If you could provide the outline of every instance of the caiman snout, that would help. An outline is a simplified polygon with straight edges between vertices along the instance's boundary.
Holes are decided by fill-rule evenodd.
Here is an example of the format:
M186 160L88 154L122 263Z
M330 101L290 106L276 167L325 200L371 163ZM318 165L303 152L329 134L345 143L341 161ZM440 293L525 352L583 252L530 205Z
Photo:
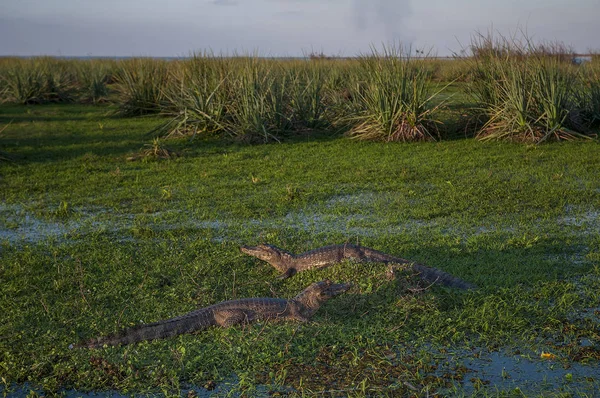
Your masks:
M266 244L263 244L255 246L241 246L240 249L241 252L267 262L269 263L279 270L285 272L289 268L290 264L285 263L287 258L291 257L289 254L274 246Z
M318 283L322 289L321 294L330 297L334 297L343 293L344 293L351 288L352 284L348 283L341 283L337 284L333 283L329 279Z
M256 246L241 246L240 251L245 254L257 257L262 257L275 254L278 251L273 246L269 245L260 245Z
M252 255L257 249L257 247L249 246L241 246L240 249L241 252L247 254Z

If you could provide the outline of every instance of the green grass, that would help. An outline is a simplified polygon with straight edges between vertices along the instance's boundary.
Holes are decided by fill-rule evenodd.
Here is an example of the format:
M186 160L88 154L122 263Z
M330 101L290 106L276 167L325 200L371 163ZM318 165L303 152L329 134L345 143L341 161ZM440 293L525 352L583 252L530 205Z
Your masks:
M114 118L115 108L79 105L5 106L0 107L0 149L13 160L0 163L0 380L6 392L23 383L51 394L66 389L105 391L187 393L190 385L202 386L229 380L237 391L251 395L270 390L329 395L395 395L459 394L504 395L515 393L510 384L487 383L484 374L468 372L465 362L499 350L544 366L542 351L557 355L551 364L573 375L548 386L538 381L526 394L584 393L599 386L600 339L597 310L600 305L600 189L598 141L554 143L540 146L465 140L405 144L356 141L317 133L267 145L252 146L201 136L190 145L187 140L170 140L168 146L182 156L169 159L125 160L146 148L148 131L165 120L155 116L131 119ZM291 297L310 283L325 278L354 283L351 291L324 306L309 324L283 322L219 329L149 343L97 350L68 350L69 344L140 323L172 317L226 299L261 296ZM238 252L238 245L266 242L297 252L344 241L351 241L440 268L479 286L477 291L463 292L436 287L416 292L414 276L406 275L395 281L387 280L385 264L341 264L325 270L306 272L286 281L276 280L276 270Z

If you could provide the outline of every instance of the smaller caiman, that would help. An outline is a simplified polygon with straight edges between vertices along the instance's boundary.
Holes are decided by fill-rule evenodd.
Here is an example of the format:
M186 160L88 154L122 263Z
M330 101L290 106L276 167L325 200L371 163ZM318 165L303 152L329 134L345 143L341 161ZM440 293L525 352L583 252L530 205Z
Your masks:
M436 268L429 267L409 260L397 257L366 247L350 244L330 245L296 255L269 244L263 244L256 246L243 246L239 249L244 253L258 258L269 263L283 274L279 278L287 278L301 271L318 268L324 268L341 262L346 259L361 262L379 262L404 265L419 274L421 278L431 283L436 283L446 286L464 289L473 289L475 286Z
M116 334L95 338L73 347L96 348L106 345L110 346L135 343L146 340L160 339L202 330L212 326L227 327L240 324L244 324L259 320L270 320L275 319L294 320L305 322L329 299L347 291L351 285L343 283L336 284L326 280L312 284L296 296L290 299L270 298L250 298L226 301L173 318L126 329Z

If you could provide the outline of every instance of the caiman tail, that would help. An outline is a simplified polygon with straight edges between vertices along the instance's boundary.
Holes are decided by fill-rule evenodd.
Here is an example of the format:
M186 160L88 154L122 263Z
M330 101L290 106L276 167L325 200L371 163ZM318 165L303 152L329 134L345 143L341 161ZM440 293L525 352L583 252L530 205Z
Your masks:
M430 283L450 287L462 289L475 289L475 286L442 270L414 262L406 259L393 256L387 254L370 248L362 247L365 257L372 261L376 261L388 263L392 263L406 265L411 267L413 271L417 272L421 278Z
M439 269L431 267L408 260L404 258L396 257L367 247L361 246L362 258L369 261L376 261L384 263L389 263L406 265L419 274L419 277L432 284L439 284L443 286L452 287L460 289L475 289L476 286Z
M421 278L433 284L439 284L444 286L462 289L476 289L476 286L467 282L448 273L435 268L430 267L420 264L416 263L412 263L412 269L418 273Z
M75 346L77 348L99 348L105 345L112 346L135 343L146 340L160 339L201 330L213 325L211 313L202 309L181 316L148 324L141 325L126 329L114 334L91 339Z

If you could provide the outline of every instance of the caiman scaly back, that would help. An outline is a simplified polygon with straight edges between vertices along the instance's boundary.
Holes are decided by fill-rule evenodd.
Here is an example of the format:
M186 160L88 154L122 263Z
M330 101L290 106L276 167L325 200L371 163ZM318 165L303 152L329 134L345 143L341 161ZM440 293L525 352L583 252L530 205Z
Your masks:
M244 253L258 258L269 263L282 273L281 277L286 278L294 275L295 273L310 269L323 268L339 263L346 259L361 262L378 262L404 265L418 273L421 278L431 283L436 283L446 286L464 289L473 289L475 286L436 268L429 267L409 260L397 257L366 247L350 244L330 245L296 255L269 244L262 244L257 246L243 246L239 249Z

